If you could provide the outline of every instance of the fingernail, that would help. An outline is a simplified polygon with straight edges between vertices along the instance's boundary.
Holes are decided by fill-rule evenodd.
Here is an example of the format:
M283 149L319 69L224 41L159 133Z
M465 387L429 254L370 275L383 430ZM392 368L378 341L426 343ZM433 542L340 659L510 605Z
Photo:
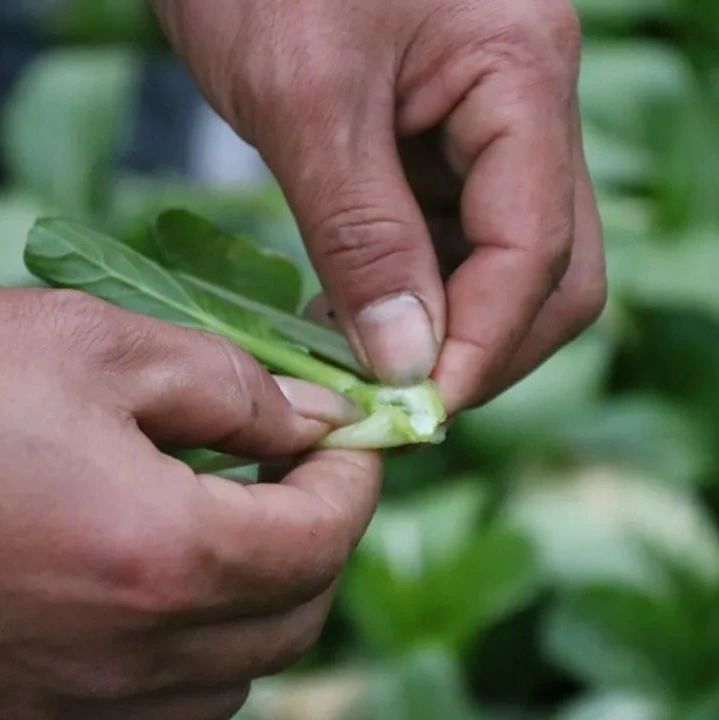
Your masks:
M363 413L351 400L330 390L314 384L285 376L276 376L275 379L281 391L292 407L295 413L309 419L337 426L347 425L363 419Z
M366 358L371 368L379 379L395 384L404 385L420 382L429 376L437 360L438 347L429 317L423 305L415 295L403 294L377 301L365 308L356 316L355 325Z

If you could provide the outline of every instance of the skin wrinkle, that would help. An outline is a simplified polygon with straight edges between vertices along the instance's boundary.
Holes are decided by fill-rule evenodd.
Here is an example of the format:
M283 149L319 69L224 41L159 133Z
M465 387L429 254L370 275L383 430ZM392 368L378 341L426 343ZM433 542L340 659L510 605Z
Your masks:
M342 263L343 268L350 273L354 270L363 272L370 276L375 265L383 262L390 257L405 255L411 263L412 255L410 246L403 247L398 243L386 243L387 237L404 236L406 244L408 226L401 221L390 219L382 220L374 219L342 220L341 216L333 218L333 228L320 234L325 237L332 236L332 242L321 248L323 260Z

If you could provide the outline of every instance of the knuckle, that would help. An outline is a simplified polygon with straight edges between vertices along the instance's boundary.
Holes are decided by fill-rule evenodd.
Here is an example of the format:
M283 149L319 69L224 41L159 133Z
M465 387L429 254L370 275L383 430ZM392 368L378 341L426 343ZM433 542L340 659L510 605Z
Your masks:
M403 223L394 220L374 218L353 221L347 215L335 218L333 225L325 227L326 243L322 252L324 257L347 272L373 272L376 266L392 262L399 265L411 250L401 238L406 235L406 229Z
M328 46L324 38L319 37L314 39L318 47L323 47L323 52L318 56L307 58L307 44L291 42L283 51L285 61L264 74L265 85L269 87L270 96L276 100L276 106L295 113L299 109L315 117L330 114L340 104L350 99L358 82L358 76L353 72L351 64L333 61L336 51ZM298 72L302 74L302 82L297 82ZM264 88L259 88L260 92L264 93Z
M136 316L124 313L115 313L111 310L106 315L103 322L104 334L104 342L99 342L93 354L100 370L108 369L117 372L136 369L152 362L157 351L158 345L158 334L159 324L147 324L144 318L136 323L131 321L140 319Z
M326 106L327 101L338 102L341 98L349 96L349 87L354 78L351 71L345 63L331 62L322 62L313 64L312 71L307 79L307 83L299 83L292 81L287 94L291 100L295 101L298 105L316 113L322 106Z
M99 346L105 346L111 341L112 333L110 318L110 306L82 292L75 290L58 290L45 294L44 299L45 306L43 312L61 336L65 337L71 345L85 352L90 351Z
M579 66L582 49L582 28L577 10L572 4L563 0L553 12L550 28L553 32L554 44L560 56L565 58L575 67Z
M274 674L294 665L305 657L317 644L322 634L326 621L327 613L323 608L317 607L317 602L312 602L300 610L300 617L293 619L285 630L277 636L278 640L270 650L262 674Z
M315 257L318 263L341 274L344 279L350 278L350 285L344 289L350 293L373 287L378 281L391 286L382 288L386 294L406 289L414 272L414 247L412 241L414 234L409 222L385 212L368 203L352 203L333 208L331 213L319 221L310 232Z
M309 617L298 632L294 642L287 655L284 659L284 668L293 665L300 660L316 646L322 634L326 620L326 615L318 610L315 610Z
M203 548L186 534L173 528L175 520L154 531L138 532L136 527L115 533L111 540L106 539L100 552L95 554L94 563L95 569L112 593L117 605L144 624L151 624L162 619L188 613L197 607L197 588L201 586L201 578L206 554Z
M315 573L319 580L318 585L323 589L339 576L343 570L351 549L348 534L348 528L353 526L349 511L344 512L337 508L327 505L327 509L323 516L315 522L311 532L314 542Z
M186 367L181 372L193 377L184 378L184 382L197 377L197 370L202 374L207 374L207 362L218 368L215 378L222 383L228 398L232 403L237 427L243 427L255 421L260 411L260 407L254 398L258 395L268 382L269 376L261 366L229 340L220 336L202 332L213 361L197 358L202 367L193 369Z
M254 141L266 146L276 144L277 132L287 135L288 125L292 130L293 139L305 143L316 143L317 129L326 127L325 143L330 141L330 130L335 116L354 102L358 78L347 63L332 62L326 57L321 61L308 61L305 46L295 47L289 39L288 46L284 48L282 62L268 63L265 52L256 53L256 57L247 61L255 67L243 72L243 79L235 84L241 91L234 94L232 101L235 115L245 119L243 124L252 128L250 133ZM256 112L248 108L247 97L261 99L261 106L271 111L258 118ZM295 127L293 119L299 114L305 119L301 127ZM303 132L302 127L315 127L315 132L309 133ZM298 73L302 75L302 82L298 82ZM266 117L273 118L269 124Z
M606 276L603 272L599 276L576 287L570 298L576 332L580 332L591 325L600 317L606 306L608 295L608 289Z
M558 288L565 277L570 266L573 250L573 240L571 228L567 227L553 232L546 233L538 232L536 237L543 237L544 241L535 243L528 247L528 258L536 268L538 275L549 290L553 291Z
M546 275L550 288L553 290L557 288L566 274L570 265L572 254L572 249L571 244L567 243L554 247L551 246L544 251L540 253L540 261Z
M490 43L499 59L511 65L520 66L533 72L551 79L563 80L576 77L581 53L582 35L578 14L571 4L565 0L552 0L551 2L535 4L531 11L524 9L505 24L502 30L498 32Z
M314 513L303 521L302 532L298 537L303 538L297 544L297 558L293 564L292 577L288 581L288 596L295 604L309 601L327 590L340 575L344 568L354 539L349 537L350 520L342 513L327 505Z
M47 303L46 312L57 331L71 349L100 369L111 368L115 370L134 364L148 352L149 333L144 330L145 322L131 322L138 317L122 311L83 292L72 290L58 290L46 294L43 301Z

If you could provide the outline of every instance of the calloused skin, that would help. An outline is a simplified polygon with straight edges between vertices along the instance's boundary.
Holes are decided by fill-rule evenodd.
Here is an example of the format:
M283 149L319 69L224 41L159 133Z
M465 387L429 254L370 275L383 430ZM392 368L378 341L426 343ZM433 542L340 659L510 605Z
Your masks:
M379 459L372 453L326 452L307 455L280 483L243 486L214 476L194 474L187 466L158 451L158 446L211 446L241 455L286 456L306 450L330 429L326 419L337 414L334 397L319 395L317 419L296 413L273 378L249 357L222 339L128 313L79 293L65 291L0 289L0 492L0 717L15 720L168 720L218 720L231 717L243 703L253 678L278 671L299 658L317 639L329 609L337 577L375 508L380 486ZM289 395L308 411L313 388L291 385Z
M569 0L153 0L160 19L209 100L243 138L256 146L279 180L293 210L332 307L361 360L383 380L409 384L432 374L439 384L450 412L487 400L521 378L591 323L605 306L606 284L600 224L584 157L577 103L577 80L581 50L581 29Z

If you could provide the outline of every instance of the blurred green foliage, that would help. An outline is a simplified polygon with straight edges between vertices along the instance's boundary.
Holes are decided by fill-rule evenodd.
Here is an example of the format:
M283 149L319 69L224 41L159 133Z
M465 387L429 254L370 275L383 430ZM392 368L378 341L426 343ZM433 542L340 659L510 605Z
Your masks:
M257 720L456 720L715 720L719 715L719 40L719 4L714 0L577 0L587 35L581 90L587 149L605 224L611 301L599 324L505 396L456 420L446 445L388 458L386 499L352 563L320 648L296 673L261 683L242 717ZM117 149L125 139L144 53L162 51L162 43L142 0L50 1L37 18L42 34L58 43L28 68L3 110L1 144L9 181L0 191L0 284L31 283L19 257L27 229L37 215L57 211L89 219L142 249L148 222L163 208L181 205L214 219L226 230L251 235L305 263L305 299L317 286L279 193L272 186L250 194L195 186L179 178L133 177L116 165Z

